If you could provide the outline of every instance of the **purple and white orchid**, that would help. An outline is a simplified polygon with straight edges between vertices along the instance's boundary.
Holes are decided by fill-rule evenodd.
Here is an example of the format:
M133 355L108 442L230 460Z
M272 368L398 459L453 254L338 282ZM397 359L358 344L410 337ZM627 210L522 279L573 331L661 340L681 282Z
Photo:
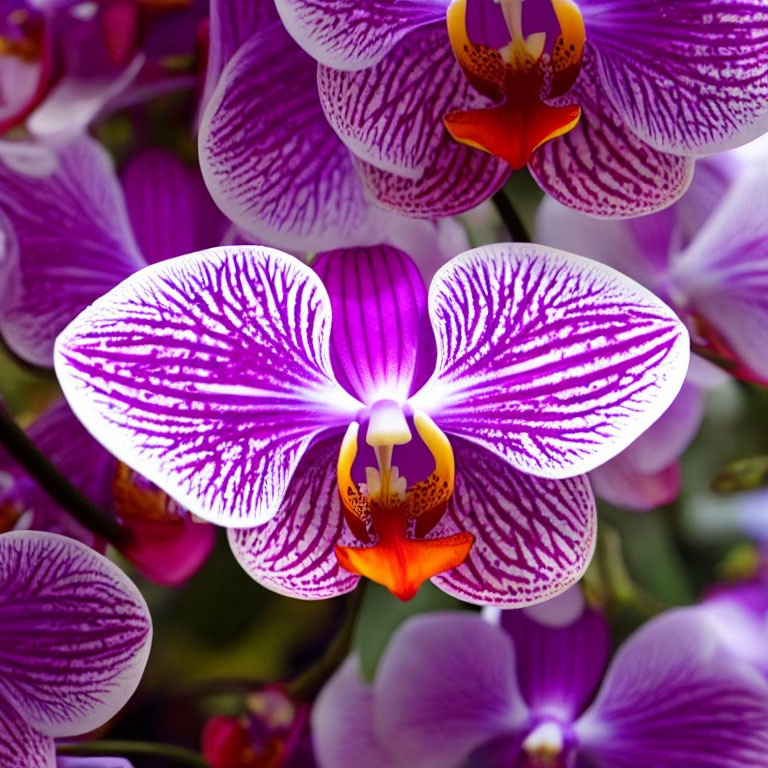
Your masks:
M232 528L233 551L252 576L274 590L305 598L322 598L351 590L362 574L382 583L403 599L412 596L426 578L462 600L511 606L536 602L563 590L580 577L592 554L595 530L594 502L584 473L617 454L662 414L679 390L688 364L688 336L675 314L645 289L597 262L537 246L508 244L468 250L440 269L427 292L414 263L403 253L388 246L323 253L312 269L284 253L263 247L222 247L159 263L138 272L84 311L56 340L55 368L68 401L87 429L112 452L201 518Z
M527 165L543 189L566 205L591 215L617 217L635 216L661 209L682 195L690 180L695 157L747 142L768 129L768 4L763 0L682 0L672 3L627 0L359 0L275 0L289 34L318 62L318 86L324 113L340 139L350 148L367 190L381 205L424 216L423 199L433 187L432 157L456 157L460 149L448 145L448 133L469 149L464 163L478 165L485 149L517 168ZM223 140L244 124L229 114L218 131ZM455 164L450 179L458 181Z
M117 714L132 695L142 675L150 649L152 628L149 611L140 593L119 568L81 543L56 534L25 531L0 534L0 747L0 764L5 768L57 768L54 739L66 739L95 730ZM59 768L73 764L61 758Z
M210 193L223 212L245 232L264 242L289 250L319 250L393 242L391 237L407 224L381 208L381 204L395 212L431 220L472 208L499 190L510 172L507 163L454 142L442 127L440 114L431 115L415 132L407 120L399 119L399 130L415 140L408 148L409 164L377 177L374 169L361 161L354 146L347 146L325 119L317 85L317 64L291 38L279 20L272 0L212 0L210 56L199 142L201 165ZM433 40L419 40L407 63L415 82L445 83L440 106L449 110L472 98L450 52L436 59L430 50ZM410 112L419 114L421 93L411 96Z
M312 719L315 750L321 768L404 768L417 765L423 768L585 768L595 766L602 768L763 768L768 747L768 685L753 668L724 651L718 634L697 608L673 610L650 621L625 642L608 666L610 643L607 624L597 612L577 606L576 615L567 604L573 600L568 592L552 602L519 611L502 612L499 624L492 624L475 615L456 612L413 617L398 630L382 658L372 685L360 680L356 659L350 659L331 679L315 704Z
M119 181L103 148L83 136L56 149L28 144L1 145L0 162L0 332L13 352L37 366L51 367L54 338L81 310L142 266L191 250L220 243L226 224L208 196L199 174L168 152L153 149L133 156L124 169ZM86 433L64 401L41 416L30 428L30 437L62 473L99 506L115 513L133 534L121 550L153 582L176 584L184 581L204 563L213 546L216 532L209 526L196 524L188 513L118 461ZM0 471L7 477L0 492L0 531L25 528L66 533L102 551L106 544L78 525L0 449Z
M599 221L568 209L551 199L544 201L538 212L537 239L546 245L582 251L634 278L675 309L687 326L699 354L692 359L688 378L678 397L667 413L622 455L597 470L593 477L596 492L614 503L640 509L674 500L680 488L676 461L694 437L703 416L704 391L726 379L705 358L718 358L733 376L768 385L768 217L768 165L763 159L741 159L732 152L699 162L691 187L676 204L651 216L620 222Z

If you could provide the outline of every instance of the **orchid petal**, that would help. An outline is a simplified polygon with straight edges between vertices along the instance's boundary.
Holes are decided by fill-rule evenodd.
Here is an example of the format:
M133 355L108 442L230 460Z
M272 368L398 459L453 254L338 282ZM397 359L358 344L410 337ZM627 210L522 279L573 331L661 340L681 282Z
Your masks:
M511 173L510 165L491 155L463 144L458 144L447 135L432 164L416 179L385 171L356 158L353 162L367 192L382 208L407 216L426 219L444 218L464 212L481 204L501 188Z
M587 259L535 245L503 244L474 249L455 258L439 271L430 288L429 307L438 347L438 362L434 376L411 400L412 406L429 412L441 428L490 449L517 469L544 477L559 478L582 474L607 461L629 445L666 410L682 386L689 360L688 335L674 313L651 293L619 273Z
M403 402L413 390L425 382L434 369L435 357L434 335L427 317L427 298L423 280L412 260L403 252L388 246L330 252L320 256L314 266L328 291L335 320L331 332L331 355L337 380L354 396L368 406L378 399L390 399Z
M597 521L594 499L587 479L583 476L562 480L544 480L518 471L488 451L464 440L453 438L452 443L457 469L455 489L443 524L436 531L436 535L449 535L444 526L473 533L475 541L464 564L431 579L436 586L460 599L478 604L517 608L550 598L566 589L578 580L590 562L595 545Z
M617 768L687 768L694 765L709 768L762 768L768 749L768 686L754 669L724 653L717 633L696 609L682 609L669 612L642 627L620 649L610 667L597 698L576 725L583 756Z
M223 247L161 262L138 272L82 313L58 339L55 357L58 378L73 410L89 431L119 459L159 486L189 511L209 521L233 527L251 527L267 521L278 511L292 474L311 441L324 429L349 423L360 405L333 380L329 350L331 311L327 294L316 274L292 256L271 249L256 247Z
M133 237L119 186L106 153L94 140L81 138L66 145L55 155L47 148L30 146L23 155L14 147L0 149L0 230L6 237L5 253L0 252L0 282L5 282L0 318L0 330L13 351L33 364L50 367L55 337L82 309L144 264Z
M341 665L322 690L313 707L312 714L312 731L315 756L321 768L394 768L393 761L377 741L373 729L373 688L361 681L357 659L351 658Z
M56 764L56 768L133 768L133 764L124 758L112 757L58 757Z
M456 109L483 108L491 102L476 92L465 77L446 39L445 20L420 29L403 40L392 53L375 66L359 71L350 72L319 65L318 70L318 90L325 115L340 138L358 158L385 171L416 179L437 161L438 153L449 149L458 154L459 144L448 142L449 135L443 124L443 115Z
M540 716L547 713L567 722L573 722L595 692L605 670L611 650L611 639L608 624L599 613L584 606L575 619L568 616L564 622L543 621L533 610L505 611L501 613L501 627L512 637L515 649L518 681L522 694L529 707ZM571 598L569 593L540 606L551 612L558 600Z
M318 250L380 241L378 215L367 202L347 149L343 146L323 116L316 87L316 64L292 42L281 25L273 25L250 38L226 66L201 120L199 143L202 172L212 197L224 213L244 231L256 237L297 250Z
M582 0L579 4L596 59L601 86L626 125L641 138L659 150L681 154L704 154L744 143L765 132L768 109L768 12L762 0L685 0L671 4L658 5L640 0Z
M671 464L683 454L696 435L704 415L704 402L701 390L686 380L678 394L669 407L655 423L625 450L626 457L639 471L649 474L658 472Z
M655 149L626 128L621 116L611 104L596 78L594 65L588 55L583 62L581 75L574 89L565 98L571 101L575 98L581 107L582 113L579 123L566 134L546 143L535 152L529 165L532 174L545 191L565 206L593 216L616 218L636 217L661 210L679 198L690 184L694 167L693 160Z
M449 0L399 0L395 9L387 0L291 0L276 0L277 9L286 28L301 47L322 64L342 70L360 69L374 65L390 52L402 38L421 26L445 19Z
M31 727L23 717L0 694L0 764L5 768L58 768L57 764L54 741L51 737L43 734Z
M257 582L278 593L301 599L324 599L351 591L358 583L359 577L340 568L334 550L335 545L345 530L338 489L336 471L341 443L341 435L317 441L307 452L288 486L282 505L271 521L260 527L228 531L233 553L246 572Z
M210 16L209 45L206 75L201 103L206 106L224 68L237 51L250 37L279 19L274 3L269 0L210 0Z
M51 533L11 532L0 537L0 620L4 629L0 638L0 675L4 696L30 726L56 739L92 731L110 719L124 706L138 685L148 657L151 638L151 619L142 595L119 568L81 543Z
M399 765L417 765L423 768L458 768L475 748L497 736L514 733L524 725L529 713L517 687L513 645L501 629L486 622L476 615L455 612L424 615L410 619L395 634L380 663L374 686L374 727L379 743L385 744Z
M762 164L742 173L732 186L720 206L675 266L675 276L696 311L710 325L740 363L750 370L758 381L768 381L768 359L765 354L768 343L768 190Z
M174 153L155 148L134 155L122 171L121 180L131 224L145 259L149 263L220 245L228 223L215 206L197 170L184 165Z
M596 496L612 505L637 511L647 511L672 502L679 496L681 486L680 469L677 461L655 472L642 472L631 462L624 451L613 459L592 471L589 475Z

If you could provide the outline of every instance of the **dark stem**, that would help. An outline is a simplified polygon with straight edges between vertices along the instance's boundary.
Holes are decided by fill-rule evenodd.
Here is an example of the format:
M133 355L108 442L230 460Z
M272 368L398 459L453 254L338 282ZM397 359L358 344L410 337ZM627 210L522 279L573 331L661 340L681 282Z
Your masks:
M497 211L504 224L515 242L532 242L531 236L522 220L506 194L504 187L493 195L492 200Z
M702 357L728 372L731 372L737 367L735 362L724 357L704 346L691 342L691 351Z
M343 625L321 659L315 664L288 684L287 689L290 695L296 699L308 701L312 701L325 683L348 656L351 649L357 617L362 605L367 579L363 578L350 596L346 615Z
M118 547L127 539L127 531L119 524L115 518L96 506L88 499L65 477L56 468L36 447L23 430L17 425L4 406L0 403L0 445L11 455L45 492L86 528Z
M144 756L161 758L176 764L191 766L195 768L210 768L209 763L200 755L192 750L172 745L150 742L117 741L105 740L87 742L76 744L65 744L57 745L57 753L62 756L136 757L134 756Z

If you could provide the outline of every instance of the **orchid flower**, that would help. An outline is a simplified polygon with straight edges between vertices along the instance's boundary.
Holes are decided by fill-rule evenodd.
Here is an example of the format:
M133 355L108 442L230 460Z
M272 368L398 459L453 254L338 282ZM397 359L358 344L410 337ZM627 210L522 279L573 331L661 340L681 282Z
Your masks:
M598 221L568 209L551 200L545 200L538 213L537 239L549 246L589 250L593 258L614 267L642 283L678 312L701 354L723 360L732 376L768 385L768 235L768 184L764 162L746 163L728 153L699 162L692 186L679 202L664 211L636 220L617 222ZM696 434L703 414L703 391L723 380L701 356L696 356L677 401L657 424L620 458L601 467L593 476L596 491L615 503L644 509L676 498L679 488L676 461Z
M574 616L570 593L566 593L553 601L520 611L503 612L497 625L474 615L457 611L410 618L391 639L371 685L361 681L353 658L340 668L317 699L312 718L316 755L321 768L405 768L413 765L422 768L558 768L596 766L603 768L686 768L762 768L768 748L768 685L751 667L723 651L718 634L696 608L669 611L640 628L622 645L609 665L610 638L607 625L598 612L578 606Z
M57 768L54 740L69 738L95 730L117 714L135 691L148 659L152 630L149 611L139 591L116 566L81 543L55 534L25 531L0 535L0 763L5 768ZM72 764L62 758L60 768Z
M405 225L368 198L399 214L432 220L470 209L498 191L510 172L506 163L486 154L477 152L450 139L437 115L417 127L399 119L403 136L414 137L407 167L387 168L395 173L375 173L359 159L355 146L345 146L324 117L317 85L317 64L294 43L278 19L272 0L212 0L209 69L199 139L200 163L211 195L227 217L256 239L289 250L315 251L390 242L390 234ZM428 55L420 65L417 57L425 56L430 43L425 40L407 63L414 66L413 78L446 84L441 104L448 110L464 102L470 89L455 69L451 53L435 61ZM418 114L420 94L415 94L412 109Z
M567 587L581 575L594 549L594 501L584 474L623 449L664 412L682 384L689 357L687 334L674 313L644 289L613 270L580 257L536 246L510 244L474 249L451 260L434 276L429 293L409 256L387 245L321 254L312 269L284 253L263 247L223 247L162 262L135 274L83 312L57 339L54 364L65 395L82 424L109 450L201 518L235 529L229 535L236 556L254 578L276 591L304 598L323 598L351 590L361 574L381 583L402 599L410 598L427 577L448 593L473 602L519 605L541 600Z
M195 15L190 0L5 0L0 15L0 134L23 122L34 135L47 138L78 134L107 107L115 108L129 90L151 92L181 85L179 78L162 69L162 58L175 53L174 44L183 41L193 53L194 29L189 23ZM158 16L170 13L174 26L172 30L159 24Z
M446 146L447 132L479 157L484 149L518 169L526 165L543 189L566 206L597 216L628 217L660 210L680 196L689 184L695 157L748 141L768 129L768 41L763 33L768 21L768 7L764 0L680 0L670 3L633 0L388 0L275 0L289 34L318 62L318 87L324 112L337 134L353 152L369 193L385 206L400 208L410 204L411 191L401 178L421 179L432 151Z
M0 332L15 354L36 365L51 367L54 337L79 311L123 279L148 263L219 242L225 226L198 175L169 153L154 149L135 156L126 166L120 184L104 151L92 139L78 138L54 153L34 145L3 146L0 155ZM121 550L148 578L161 583L181 583L200 567L213 547L215 532L210 526L197 524L185 510L119 462L88 435L63 401L39 419L30 430L30 436L47 457L84 493L103 508L115 512L133 535ZM103 551L104 543L80 527L0 450L0 469L10 479L0 497L0 530L26 527L67 533Z

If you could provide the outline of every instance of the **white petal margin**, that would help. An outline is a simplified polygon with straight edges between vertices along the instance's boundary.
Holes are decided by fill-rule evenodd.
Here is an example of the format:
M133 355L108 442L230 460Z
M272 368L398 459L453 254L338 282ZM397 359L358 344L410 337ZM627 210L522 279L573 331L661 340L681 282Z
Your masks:
M429 289L429 314L437 337L438 359L435 374L411 400L412 407L428 411L443 430L476 442L508 461L513 467L542 477L563 478L585 473L616 455L647 429L667 409L683 384L689 361L689 338L686 330L673 311L643 287L613 269L582 257L533 244L498 244L462 253L438 271Z
M57 534L22 530L0 536L0 677L2 696L23 718L27 725L52 738L64 738L91 732L115 716L133 694L143 674L150 650L152 627L148 608L139 590L117 566L82 543Z
M202 519L231 527L252 527L268 521L277 512L297 464L317 434L329 427L347 425L360 405L333 378L329 352L331 309L327 292L315 273L294 257L270 248L233 246L207 250L158 263L136 273L81 314L58 338L55 351L55 369L70 406L89 431L123 462L133 467Z
M309 600L330 598L351 591L358 583L360 577L341 568L333 549L346 528L343 521L336 470L341 442L341 435L333 437L319 440L307 451L289 486L280 510L267 524L249 529L230 529L228 533L232 551L239 563L254 580L271 590L290 597Z
M304 50L324 65L344 70L356 70L372 66L383 58L405 35L423 25L446 18L449 0L398 0L395 4L388 0L275 0L275 5L288 32Z

